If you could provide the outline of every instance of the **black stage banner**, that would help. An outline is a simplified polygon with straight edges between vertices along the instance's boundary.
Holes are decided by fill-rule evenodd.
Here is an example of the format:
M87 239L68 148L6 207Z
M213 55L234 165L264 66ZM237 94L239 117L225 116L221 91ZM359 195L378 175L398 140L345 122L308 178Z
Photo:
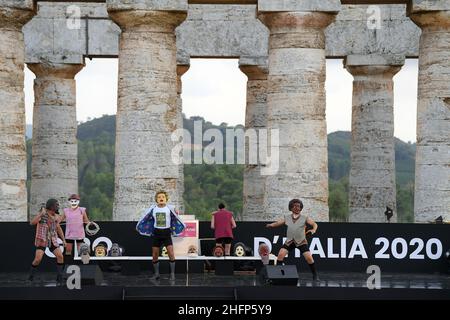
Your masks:
M378 266L381 272L444 273L449 270L449 261L446 254L450 247L450 225L428 224L353 223L352 223L319 223L318 231L309 241L309 246L319 270L341 272L365 272L370 265ZM22 272L28 270L34 255L34 242L35 228L24 222L0 222L0 240L3 250L0 260L0 272ZM100 230L95 236L87 238L93 249L100 242L118 243L125 248L125 256L151 256L151 238L139 235L135 230L136 222L99 222ZM275 256L283 243L286 232L285 227L268 229L265 222L237 222L237 227L234 231L234 243L243 242L254 255L258 254L257 246L264 241ZM304 271L308 268L300 252L296 250L286 259L286 263L295 263ZM199 228L200 239L213 238L213 233L208 222L201 222ZM200 248L202 255L212 255L214 240L203 240ZM54 267L54 258L46 257L41 266L45 269Z

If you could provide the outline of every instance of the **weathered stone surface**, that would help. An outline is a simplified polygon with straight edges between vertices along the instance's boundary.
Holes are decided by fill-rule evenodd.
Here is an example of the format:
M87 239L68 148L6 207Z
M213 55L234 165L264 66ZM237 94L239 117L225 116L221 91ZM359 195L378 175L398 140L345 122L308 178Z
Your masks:
M266 208L268 215L273 218L284 212L290 199L297 198L304 200L305 211L318 221L328 221L328 175L327 142L325 112L325 56L323 30L334 20L334 15L326 13L286 12L281 13L264 13L259 16L270 30L269 71L267 105L267 128L279 129L279 172L266 178ZM310 142L303 138L313 137ZM320 134L312 135L311 130Z
M406 15L406 5L383 5L375 6L379 13L380 23L371 23L372 19L378 17L372 6L364 5L343 5L334 22L325 30L326 40L326 47L327 57L345 57L349 55L366 55L375 54L388 56L391 55L402 55L408 57L417 57L419 40L421 31Z
M421 13L425 11L437 11L450 10L450 1L446 0L411 0L411 3L409 8L411 13Z
M450 220L450 83L449 79L450 71L450 20L450 1L413 1L411 18L422 30L420 42L418 98L417 119L417 136L415 182L415 222L427 222L441 216L446 220ZM443 9L448 11L433 11Z
M171 160L171 151L175 144L171 139L171 134L181 126L181 114L177 84L176 46L174 28L185 19L186 13L178 12L174 13L142 10L130 10L118 11L112 10L110 14L112 18L123 29L120 40L119 61L118 107L117 113L116 140L115 197L113 216L114 220L137 220L142 212L153 200L156 191L163 189L169 193L171 203L178 207L182 205L182 172L179 165Z
M120 28L109 19L105 3L57 3L38 2L38 15L24 27L26 47L26 61L30 63L38 63L44 58L59 63L82 63L82 56L101 57L117 57ZM257 5L197 5L193 4L189 7L187 20L176 29L177 39L178 57L221 57L268 56L268 29L256 18ZM405 5L380 5L380 29L369 29L367 22L372 13L367 5L343 5L335 21L325 30L326 52L327 58L340 58L353 54L398 54L417 58L420 29L406 15ZM79 7L82 18L80 22L80 29L67 28L64 23L73 23L73 12L70 8L74 4ZM86 28L88 28L89 39L86 45ZM57 30L57 40L53 39L54 30ZM182 58L177 62L182 64ZM85 17L89 18L88 24Z
M190 5L187 19L177 30L177 38L178 56L213 57L267 56L268 44L268 30L256 18L256 5ZM72 13L68 9L73 3L51 3L39 2L39 15L25 26L27 62L39 63L37 53L50 52L60 57L60 62L71 63L79 63L81 55L98 56L118 56L118 40L120 32L118 26L109 20L96 20L100 18L108 19L105 3L78 3L82 17L89 16L89 43L86 47L85 31L86 23L85 18L80 21L81 29L75 30L64 28L57 29L62 43L55 42L51 37L54 27L53 19L70 18ZM380 5L381 29L369 29L367 23L371 13L368 6L360 5L343 5L335 21L326 30L326 54L329 58L346 56L352 54L397 54L413 57L417 56L420 30L406 15L405 5ZM79 52L69 51L64 47L67 42L78 42Z
M26 23L32 18L35 13L34 2L33 0L2 0L0 3L0 28L11 29L21 29L25 23Z
M403 66L405 60L405 56L401 55L388 55L370 54L368 55L350 55L346 57L345 62L345 66L356 66L354 67L363 66Z
M70 194L78 193L78 169L76 101L76 83L74 79L75 75L82 69L84 65L54 64L42 63L38 64L29 64L28 68L35 73L36 77L34 84L35 101L33 115L33 138L30 207L30 215L34 215L39 211L41 204L46 202L50 198L58 199L61 206L67 205L67 199Z
M106 0L107 5L110 12L114 11L133 10L156 11L186 11L188 7L188 0Z
M26 63L39 63L42 61L48 61L52 63L79 64L83 63L84 56L95 57L106 57L118 55L118 41L120 33L120 28L110 20L104 3L54 3L38 2L38 13L30 22L25 25L24 29L26 48ZM78 9L81 18L77 18Z
M393 222L397 220L396 205L395 159L394 141L393 77L401 68L404 62L404 57L370 55L372 56L349 56L344 63L346 68L354 76L353 89L351 161L351 167L349 181L349 198L350 222L383 222L385 218L384 213L388 206L395 212L391 220Z
M68 2L56 1L54 2L40 1L37 3L38 11L38 15L34 18L54 18L58 17L60 18L65 17L69 18L74 18L76 14L76 10L80 10L79 11L81 17L98 18L108 18L108 14L106 8L106 3L85 1L83 2L78 1Z
M174 120L177 128L183 128L182 105L182 96L181 98L182 90L182 82L181 77L189 70L190 66L189 61L185 61L183 65L177 65L177 107L176 116ZM176 188L178 195L178 208L180 212L184 212L185 208L183 199L184 189L184 166L179 164L178 169L179 169L178 174L178 178L176 182L177 183Z
M266 128L267 114L267 82L268 70L267 61L256 58L254 59L246 58L240 60L240 68L242 72L246 74L248 78L247 87L247 102L245 122L245 130L257 130ZM243 188L243 211L242 215L244 220L257 221L266 221L271 218L269 217L265 207L266 194L265 189L265 182L266 176L261 174L261 161L259 160L258 164L250 164L247 157L244 173ZM246 155L251 149L254 153L259 151L259 141L254 145L250 146L248 141L246 141ZM261 61L265 64L258 65Z
M24 41L21 28L34 14L32 1L22 1L10 0L0 2L0 99L1 103L0 136L0 221L27 221L26 158L25 127L24 84Z
M2 0L0 3L0 4L2 7L6 7L14 9L27 10L32 10L33 8L33 4L34 0Z
M272 12L295 11L313 11L332 12L337 13L341 8L341 4L339 0L258 0L258 8L259 12Z
M256 19L256 6L234 5L235 6L194 5L190 5L186 21L177 28L177 45L179 54L186 55L193 57L229 57L252 56L267 56L268 48L268 33L267 29L260 21Z
M109 20L88 20L89 25L88 28L89 31L88 36L89 41L88 43L88 47L86 50L86 56L93 57L110 57L115 55L111 53L118 53L118 40L120 33L120 28L116 24Z

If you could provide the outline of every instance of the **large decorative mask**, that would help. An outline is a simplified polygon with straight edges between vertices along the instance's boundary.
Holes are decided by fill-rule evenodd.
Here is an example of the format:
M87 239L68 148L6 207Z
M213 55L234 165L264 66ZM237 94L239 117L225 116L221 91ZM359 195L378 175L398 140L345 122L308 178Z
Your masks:
M119 245L120 244L114 243L114 245L113 243L109 252L109 256L114 257L118 257L122 256L122 251Z
M264 243L262 243L259 245L258 252L259 254L264 265L270 264L269 263L269 254L270 254L268 245Z
M217 245L214 247L213 254L216 257L220 257L224 256L224 249L221 245Z
M168 201L168 196L166 192L164 191L159 191L155 196L155 200L158 205L166 205Z
M246 255L245 249L243 244L242 243L238 243L238 245L237 243L234 250L235 256L242 257Z
M197 249L195 245L191 245L190 247L189 245L188 252L188 256L197 256L198 254L198 253Z
M82 243L80 246L80 257L83 264L88 264L90 260L90 252L89 245L85 244L87 243Z
M95 247L95 256L98 257L105 257L107 255L107 251L106 247L102 244L100 244Z

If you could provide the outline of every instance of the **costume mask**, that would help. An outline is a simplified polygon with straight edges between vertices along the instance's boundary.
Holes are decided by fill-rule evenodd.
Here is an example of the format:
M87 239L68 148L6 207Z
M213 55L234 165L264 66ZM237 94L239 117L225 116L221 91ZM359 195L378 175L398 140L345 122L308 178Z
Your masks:
M188 256L194 256L198 255L197 249L196 246L192 245L190 247L189 245L188 252Z
M88 264L90 260L90 251L89 247L86 243L82 243L80 246L80 257L82 261L83 264Z
M158 193L156 197L156 201L158 205L165 205L167 204L167 200L168 200L165 194L163 193Z
M80 200L74 199L70 199L72 200L69 200L71 208L74 209L75 209L79 206Z
M235 255L239 257L245 256L245 251L243 247L244 246L236 246L235 251Z
M107 254L106 247L104 245L100 244L95 247L95 256L98 257L105 257Z
M265 244L263 243L259 245L258 251L261 258L263 264L265 265L269 264L269 247Z
M216 245L214 249L213 254L216 257L220 257L224 256L224 248L220 245Z
M122 251L119 245L120 244L114 243L111 248L109 254L109 256L116 257L122 256Z

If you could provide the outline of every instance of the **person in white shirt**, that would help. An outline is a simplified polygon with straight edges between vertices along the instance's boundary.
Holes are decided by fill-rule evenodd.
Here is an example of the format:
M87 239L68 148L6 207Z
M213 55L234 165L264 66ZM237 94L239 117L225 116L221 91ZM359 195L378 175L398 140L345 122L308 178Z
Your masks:
M175 280L175 258L172 239L171 224L171 211L167 205L168 195L165 191L159 191L155 196L156 206L153 208L152 213L154 224L154 230L152 240L152 258L154 269L153 279L159 279L160 275L159 270L159 262L158 260L161 246L165 246L167 250L170 261L170 280Z
M169 197L167 192L161 190L156 193L154 198L156 203L152 205L143 212L143 215L136 225L136 230L140 235L152 237L152 258L154 269L154 274L152 279L156 280L160 278L158 257L159 259L160 250L162 246L166 247L170 261L170 280L175 280L175 258L172 240L172 236L181 236L185 230L186 226L178 216L178 213L173 206L167 204Z

